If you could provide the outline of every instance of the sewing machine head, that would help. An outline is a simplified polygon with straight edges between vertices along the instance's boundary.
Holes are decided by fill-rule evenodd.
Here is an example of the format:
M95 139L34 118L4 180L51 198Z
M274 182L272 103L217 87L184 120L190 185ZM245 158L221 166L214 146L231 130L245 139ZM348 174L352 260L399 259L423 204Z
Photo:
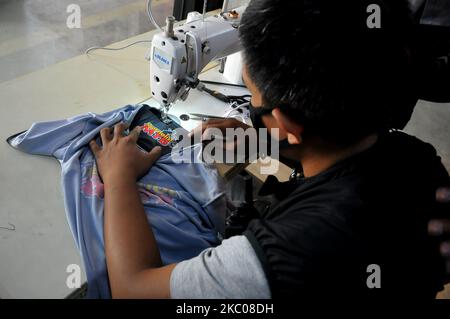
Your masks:
M198 83L198 76L201 71L208 63L239 51L241 49L239 40L238 29L240 17L245 8L241 7L234 10L216 15L203 19L202 15L197 12L190 12L185 24L175 27L173 16L167 19L165 32L160 32L153 37L151 50L150 69L151 95L158 102L166 113L171 105L179 99L186 100L190 89L196 87Z

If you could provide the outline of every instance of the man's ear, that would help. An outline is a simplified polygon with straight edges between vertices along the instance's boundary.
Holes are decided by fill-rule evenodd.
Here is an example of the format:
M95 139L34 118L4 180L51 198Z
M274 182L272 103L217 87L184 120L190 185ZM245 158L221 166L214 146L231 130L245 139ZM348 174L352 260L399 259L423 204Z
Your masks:
M302 125L295 122L285 115L279 108L275 108L272 112L272 115L275 119L280 129L284 130L285 135L286 134L288 142L293 145L300 144L304 141L302 137L304 129Z

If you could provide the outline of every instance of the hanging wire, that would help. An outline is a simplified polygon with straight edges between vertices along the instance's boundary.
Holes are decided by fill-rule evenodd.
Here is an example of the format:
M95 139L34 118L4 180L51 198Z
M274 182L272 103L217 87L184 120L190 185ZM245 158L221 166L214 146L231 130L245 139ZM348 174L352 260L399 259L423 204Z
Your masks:
M152 5L151 7L152 1L153 0L147 0L147 12L150 22L161 32L163 32L163 29L159 26L154 18L152 10Z
M151 40L140 40L142 41L137 41L122 47L116 48L102 47L96 46L88 48L85 52L85 54L89 54L92 51L97 50L101 50L116 51L125 49L139 43L151 43ZM152 8L151 3L152 5L152 0L147 0L147 14L151 23L160 31L163 32L163 30L156 22L153 15Z
M132 43L125 46L116 48L102 47L98 47L96 46L88 48L85 52L85 54L89 54L89 52L96 50L103 50L116 51L125 49L132 46L136 44L143 43L150 43L153 41L149 40L139 40L141 41L136 41Z
M207 5L207 0L204 0L203 5L202 20L203 21L204 21L205 13L206 15Z

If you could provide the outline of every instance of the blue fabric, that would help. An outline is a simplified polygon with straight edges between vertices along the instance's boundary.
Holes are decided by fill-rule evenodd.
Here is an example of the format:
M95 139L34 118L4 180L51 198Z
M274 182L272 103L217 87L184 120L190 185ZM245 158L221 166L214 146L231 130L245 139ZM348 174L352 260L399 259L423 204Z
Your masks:
M88 146L89 141L95 137L102 128L112 126L120 121L131 122L136 114L142 106L127 106L104 114L89 113L63 120L37 123L33 124L30 129L9 141L12 146L27 153L52 156L60 161L62 168L62 183L66 213L71 230L83 260L88 282L88 298L110 298L110 293L106 269L103 233L103 185L99 177L93 155ZM140 196L160 249L161 257L164 264L174 263L197 256L203 249L220 244L218 232L223 232L226 200L220 177L215 169L203 163L175 163L170 153L160 158L143 178L138 181Z

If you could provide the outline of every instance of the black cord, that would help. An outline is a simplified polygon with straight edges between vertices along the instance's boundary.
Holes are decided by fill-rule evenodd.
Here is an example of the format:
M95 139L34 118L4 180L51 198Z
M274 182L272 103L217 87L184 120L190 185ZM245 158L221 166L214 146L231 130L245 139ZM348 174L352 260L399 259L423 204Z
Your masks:
M247 103L250 102L251 96L252 95L245 94L247 95L236 96L230 95L226 97L232 102L237 102L239 104Z
M214 90L210 89L207 87L203 85L202 89L200 91L206 92L207 93L219 100L226 103L236 104L234 103L240 104L249 103L250 101L251 95L247 94L243 95L226 95Z
M247 94L245 95L236 96L232 95L228 95L228 97L232 99L235 98L251 98L251 95Z
M200 82L207 83L207 84L224 85L238 87L246 88L246 86L244 85L228 83L212 81L200 80Z

